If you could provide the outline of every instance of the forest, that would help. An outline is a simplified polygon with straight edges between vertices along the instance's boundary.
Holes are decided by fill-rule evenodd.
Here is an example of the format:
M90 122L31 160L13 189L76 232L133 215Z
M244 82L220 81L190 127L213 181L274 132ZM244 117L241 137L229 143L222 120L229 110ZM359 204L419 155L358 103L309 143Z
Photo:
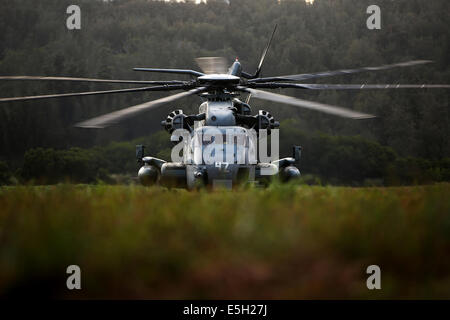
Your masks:
M450 84L448 15L450 4L447 0L377 0L381 9L382 23L380 30L368 30L366 8L373 3L365 0L315 0L312 5L300 0L252 0L210 1L201 4L140 0L91 1L78 0L82 15L81 30L68 30L66 26L66 8L75 2L64 0L1 0L0 8L0 76L13 75L58 76L148 80L171 79L166 75L133 72L133 67L157 67L198 69L194 58L206 56L224 56L230 64L237 56L247 72L254 72L274 25L279 26L262 71L265 76L313 72L381 65L419 59L433 60L434 63L416 67L332 77L313 83L396 84ZM332 104L377 115L377 119L358 121L339 118L290 106L250 100L254 113L260 108L270 111L280 123L281 156L290 156L293 143L304 147L301 169L306 184L387 185L420 184L450 180L450 122L449 95L447 89L323 91L284 89L277 92L305 99ZM144 143L149 153L168 160L170 144L168 135L159 124L171 110L179 109L196 114L200 100L196 97L182 100L116 126L102 130L81 129L73 126L78 121L163 96L157 93L128 94L6 103L0 103L0 184L73 182L92 183L98 182L115 183L114 175L135 175L138 168L134 155L134 144ZM73 83L0 81L0 97L122 88L127 85Z

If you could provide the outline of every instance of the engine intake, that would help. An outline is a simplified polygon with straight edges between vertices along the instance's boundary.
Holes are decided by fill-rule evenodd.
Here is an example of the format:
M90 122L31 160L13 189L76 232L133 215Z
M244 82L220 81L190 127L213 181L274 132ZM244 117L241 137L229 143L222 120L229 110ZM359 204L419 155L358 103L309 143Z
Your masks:
M170 113L165 120L161 123L164 127L171 135L173 131L174 131L178 129L183 129L183 128L187 129L188 124L186 123L186 119L188 116L183 113L183 110L175 110Z
M257 124L257 129L265 129L269 130L271 129L278 128L279 126L279 122L275 120L273 116L268 112L264 110L259 110L257 116L256 114Z

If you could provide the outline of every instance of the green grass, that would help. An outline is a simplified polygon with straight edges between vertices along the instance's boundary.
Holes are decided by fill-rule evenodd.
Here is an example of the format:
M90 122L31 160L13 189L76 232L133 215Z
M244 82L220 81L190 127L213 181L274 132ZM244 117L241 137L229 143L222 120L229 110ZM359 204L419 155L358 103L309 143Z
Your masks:
M450 298L450 183L430 186L394 188L368 188L273 186L267 189L232 191L196 192L127 186L64 185L40 187L0 187L0 296L16 296L82 298L287 298ZM82 290L75 292L66 290L66 267L72 264L80 265L82 272ZM382 273L382 290L369 291L366 287L366 267L372 264L380 265Z

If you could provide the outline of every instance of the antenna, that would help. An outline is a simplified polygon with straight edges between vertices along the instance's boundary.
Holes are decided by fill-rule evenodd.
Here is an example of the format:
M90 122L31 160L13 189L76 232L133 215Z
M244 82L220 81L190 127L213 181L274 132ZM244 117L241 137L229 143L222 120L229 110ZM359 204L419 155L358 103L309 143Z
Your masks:
M255 73L256 74L251 75L247 73L243 72L242 75L244 77L250 79L258 78L260 74L265 58L269 49L274 36L277 29L277 25L276 24L272 33L268 43L264 50L260 60L259 64Z
M259 76L260 72L267 53L269 49L273 38L277 28L277 25L275 25L275 26L270 39L264 51L263 52L262 56L257 69L255 73L254 78L260 77Z

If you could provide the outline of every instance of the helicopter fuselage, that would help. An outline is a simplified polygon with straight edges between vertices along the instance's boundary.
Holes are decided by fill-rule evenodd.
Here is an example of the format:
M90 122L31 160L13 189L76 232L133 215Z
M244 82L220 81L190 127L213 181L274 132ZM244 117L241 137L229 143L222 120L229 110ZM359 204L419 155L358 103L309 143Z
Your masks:
M143 147L138 145L137 156L144 164L138 174L140 182L145 185L160 184L167 187L176 187L192 189L203 187L215 187L220 186L228 188L245 183L252 183L266 185L276 176L281 176L285 181L300 176L298 166L300 155L270 162L261 162L258 153L258 132L253 129L261 125L262 114L255 116L248 115L251 107L243 108L244 103L236 99L231 94L221 93L206 96L207 100L200 105L198 115L192 116L184 115L181 109L171 113L163 124L172 135L171 140L179 147L174 147L172 154L172 163L151 157L143 157ZM245 124L241 122L239 117L246 117L254 122L249 121ZM266 120L266 129L270 129L270 120Z

